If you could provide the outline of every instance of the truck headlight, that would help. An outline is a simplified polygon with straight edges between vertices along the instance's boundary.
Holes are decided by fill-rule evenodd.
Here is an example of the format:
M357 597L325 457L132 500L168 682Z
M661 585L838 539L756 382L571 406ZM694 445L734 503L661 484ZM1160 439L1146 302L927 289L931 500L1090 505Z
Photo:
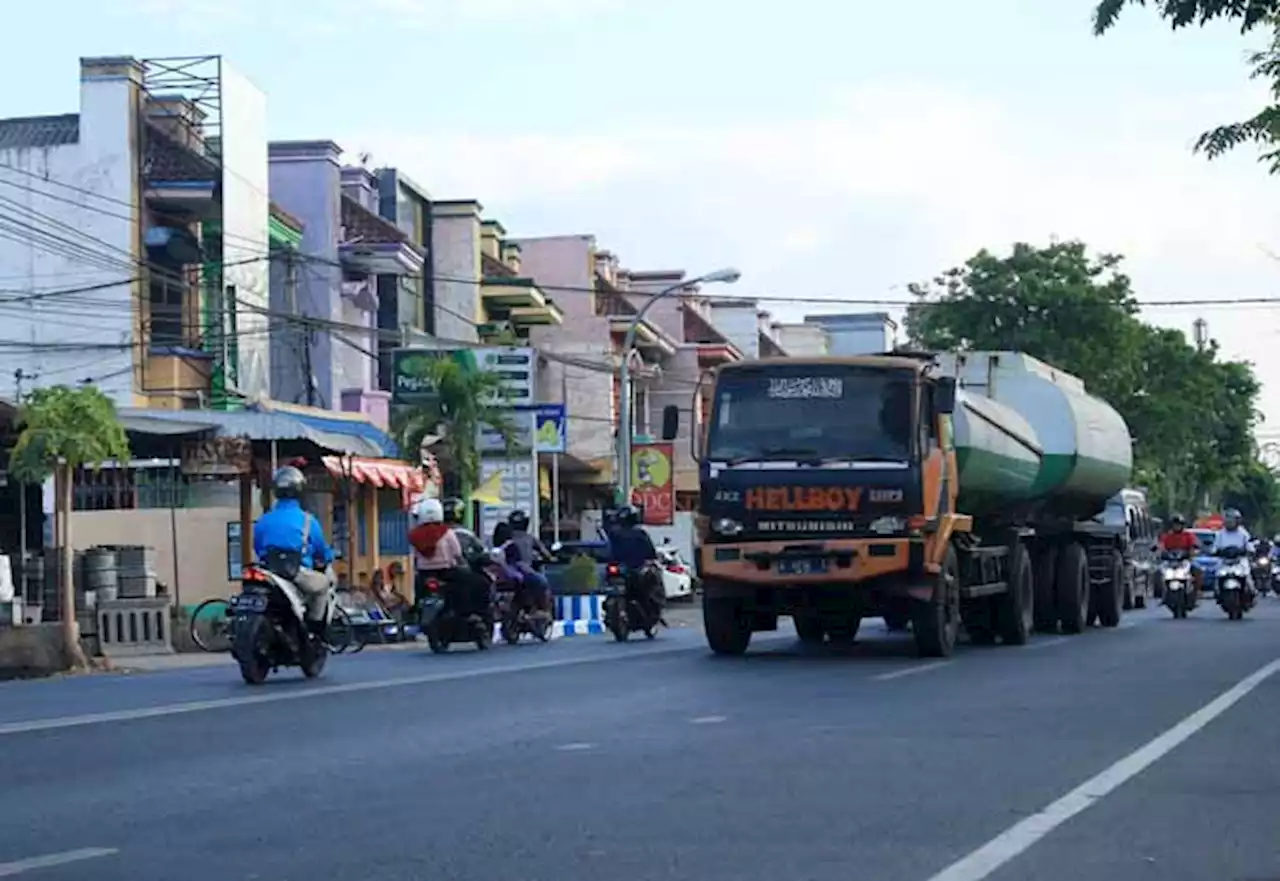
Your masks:
M714 532L720 535L727 536L734 536L740 534L743 530L743 526L740 522L726 517L720 518L712 522L711 527Z

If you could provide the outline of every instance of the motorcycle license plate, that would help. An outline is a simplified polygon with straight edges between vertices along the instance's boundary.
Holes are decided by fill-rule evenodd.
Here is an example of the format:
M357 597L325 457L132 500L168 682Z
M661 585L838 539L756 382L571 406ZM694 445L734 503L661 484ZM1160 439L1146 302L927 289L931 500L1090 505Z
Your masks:
M230 605L233 612L242 613L257 613L264 612L267 607L267 597L260 594L241 594L231 598Z
M783 559L777 562L777 570L779 575L792 575L799 576L826 573L828 566L828 561L824 558L807 558Z

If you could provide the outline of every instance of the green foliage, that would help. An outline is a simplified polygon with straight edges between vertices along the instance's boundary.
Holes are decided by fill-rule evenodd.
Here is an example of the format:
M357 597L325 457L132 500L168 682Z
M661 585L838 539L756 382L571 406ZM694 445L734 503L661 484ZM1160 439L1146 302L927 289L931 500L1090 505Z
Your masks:
M128 461L130 452L127 436L117 417L112 401L93 385L80 387L54 386L33 391L23 403L19 416L22 429L12 453L11 469L18 478L31 483L42 482L50 476L60 462L72 468L96 467L109 460Z
M1137 316L1137 301L1116 255L1090 256L1082 242L1064 242L1040 248L1024 243L1015 244L1009 257L999 257L986 250L928 283L910 286L920 301L908 310L907 327L913 343L934 350L1018 350L1079 376L1091 392L1109 401L1124 417L1135 440L1135 484L1149 487L1165 507L1193 510L1204 493L1215 494L1235 484L1253 461L1252 430L1259 417L1254 406L1260 387L1249 364L1219 361L1216 343L1198 351L1181 332L1143 324Z
M1238 22L1242 34L1264 27L1271 29L1271 36L1265 48L1249 55L1250 78L1270 82L1272 103L1248 119L1215 127L1197 137L1194 149L1212 160L1242 145L1252 143L1261 149L1260 161L1266 162L1272 174L1280 173L1280 0L1156 0L1152 4L1173 29L1206 24L1219 18ZM1094 33L1100 36L1113 26L1123 8L1128 4L1147 5L1146 0L1102 0L1094 11Z
M1260 461L1254 460L1238 475L1223 497L1223 507L1234 507L1240 510L1251 533L1257 536L1272 534L1280 529L1280 476Z
M561 587L563 592L581 594L590 593L599 588L599 574L596 562L589 554L577 554L572 559L564 571Z
M478 428L485 423L502 435L509 447L514 437L514 427L504 406L505 392L501 379L496 374L474 370L450 357L423 358L414 360L413 369L435 392L427 403L397 411L393 419L393 429L405 457L416 458L424 436L443 433L443 456L456 471L464 488L474 487L479 479L480 457L476 444Z

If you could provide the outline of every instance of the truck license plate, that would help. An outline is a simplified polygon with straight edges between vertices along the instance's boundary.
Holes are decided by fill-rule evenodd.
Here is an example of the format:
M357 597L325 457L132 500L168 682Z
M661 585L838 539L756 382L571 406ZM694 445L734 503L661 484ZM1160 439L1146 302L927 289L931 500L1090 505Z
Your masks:
M777 564L777 570L780 575L804 575L821 574L827 572L827 560L823 558L780 559Z

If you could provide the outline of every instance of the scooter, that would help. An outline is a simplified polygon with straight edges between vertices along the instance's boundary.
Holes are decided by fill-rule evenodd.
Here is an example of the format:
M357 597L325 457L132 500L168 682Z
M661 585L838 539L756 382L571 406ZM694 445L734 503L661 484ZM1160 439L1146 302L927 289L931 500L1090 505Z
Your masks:
M626 642L632 632L643 632L648 640L656 639L657 627L665 624L660 612L645 607L627 588L627 574L617 562L609 562L606 567L605 588L606 597L603 606L605 626L618 642ZM651 564L636 573L639 578L661 579L660 574Z
M1272 586L1273 570L1273 564L1269 553L1254 554L1251 566L1252 578L1256 590L1263 596L1270 592Z
M241 593L230 598L231 626L231 652L239 667L243 680L249 685L259 685L281 667L298 666L307 678L316 678L323 672L330 650L328 642L336 608L335 593L331 586L327 599L322 629L317 633L308 625L303 595L293 582L302 565L300 552L268 549L263 565L250 565L241 572Z
M1167 551L1161 554L1163 591L1162 603L1169 608L1175 619L1184 619L1199 603L1193 575L1190 556L1185 551Z
M1223 559L1223 564L1219 567L1217 575L1217 602L1231 620L1241 620L1247 610L1253 607L1255 594L1249 585L1250 568L1246 551L1241 548L1224 548L1216 554Z
M421 631L427 638L431 651L438 654L447 653L454 642L473 642L477 650L484 651L492 646L493 634L492 607L485 610L489 615L468 607L473 605L466 586L431 575L425 577L423 594L417 604L418 620ZM472 564L473 570L482 570L480 566ZM465 614L460 614L459 609L469 609Z

